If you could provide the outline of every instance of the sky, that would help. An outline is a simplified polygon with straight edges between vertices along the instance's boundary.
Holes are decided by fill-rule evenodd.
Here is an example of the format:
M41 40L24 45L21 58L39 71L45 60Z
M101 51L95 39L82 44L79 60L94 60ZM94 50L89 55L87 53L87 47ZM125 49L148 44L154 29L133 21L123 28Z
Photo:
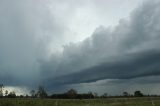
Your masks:
M99 94L107 93L111 95L118 95L125 91L132 93L136 90L140 90L147 94L160 94L159 86L160 80L160 49L159 45L160 37L160 1L158 0L88 0L21 0L0 0L0 83L2 83L9 89L18 89L17 92L25 93L32 89L36 89L39 85L43 85L47 89L48 93L53 93L64 92L72 87L79 92L86 92L91 91L96 92Z

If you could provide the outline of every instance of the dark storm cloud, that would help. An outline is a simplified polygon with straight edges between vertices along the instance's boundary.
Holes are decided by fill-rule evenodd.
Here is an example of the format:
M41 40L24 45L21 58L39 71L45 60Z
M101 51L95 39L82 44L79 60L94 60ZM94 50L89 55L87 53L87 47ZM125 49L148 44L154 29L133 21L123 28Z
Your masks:
M50 88L67 88L71 84L76 84L94 82L105 79L112 79L129 80L142 77L145 78L152 76L159 76L160 72L160 34L160 3L158 0L146 2L132 12L129 19L121 19L116 27L105 28L104 26L99 26L90 37L78 43L71 43L64 45L62 53L56 51L60 46L64 44L65 40L62 40L66 30L65 21L59 22L59 17L54 16L63 12L54 13L56 1L54 2L53 11L50 11L50 0L45 1L41 0L28 0L24 1L18 0L0 0L0 70L0 81L6 85L14 85L35 86L42 83ZM68 6L70 11L76 5L72 6ZM69 14L69 17L65 18L71 18L73 14ZM156 81L151 78L152 82ZM53 55L50 51L54 51ZM71 0L73 5L75 3ZM60 2L57 3L61 6Z
M113 58L117 58L111 62L99 64L99 65L92 67L88 69L82 70L76 73L74 73L55 78L56 79L49 79L51 80L58 84L66 84L81 83L85 83L94 82L98 80L109 79L131 79L139 77L155 76L159 76L160 74L160 51L156 51L152 50L151 51L147 51L140 53L131 54L123 56Z
M50 69L48 77L50 77L48 81L46 77L46 81L47 83L50 79L52 84L70 84L75 83L94 82L98 80L107 79L131 79L139 77L152 76L156 76L160 74L159 65L160 67L160 56L159 58L160 52L159 44L160 38L160 14L159 16L160 8L160 3L157 1L148 1L132 12L129 20L122 19L117 27L113 28L106 28L102 26L96 29L92 36L82 42L78 43L72 43L69 45L64 46L64 50L62 55L59 59L58 66L55 68L51 65L56 62L52 62L54 59L47 63L47 65L50 65ZM43 66L44 70L48 70L48 66L47 68L44 62ZM55 70L53 76L52 69Z

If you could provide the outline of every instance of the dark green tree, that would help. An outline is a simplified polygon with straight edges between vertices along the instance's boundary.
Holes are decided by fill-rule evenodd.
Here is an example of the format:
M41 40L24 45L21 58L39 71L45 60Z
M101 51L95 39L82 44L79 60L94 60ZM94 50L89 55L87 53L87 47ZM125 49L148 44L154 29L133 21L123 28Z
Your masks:
M16 98L16 93L13 91L9 93L8 96L10 98Z
M143 95L144 94L140 92L142 91L135 91L134 94L135 97L142 97Z
M70 89L67 93L68 97L72 99L76 98L77 92L76 90L72 89Z
M4 85L2 84L0 84L0 97L3 97L3 93Z
M123 96L126 97L130 96L129 95L129 93L127 92L123 92Z
M37 97L43 98L46 98L47 97L47 93L44 88L43 86L39 86L38 88L37 95L36 93Z
M36 95L36 91L34 90L32 90L30 91L31 97L35 97Z
M90 90L88 93L89 99L95 98L94 97L94 96L92 92Z
M7 98L8 94L8 90L5 90L5 95Z

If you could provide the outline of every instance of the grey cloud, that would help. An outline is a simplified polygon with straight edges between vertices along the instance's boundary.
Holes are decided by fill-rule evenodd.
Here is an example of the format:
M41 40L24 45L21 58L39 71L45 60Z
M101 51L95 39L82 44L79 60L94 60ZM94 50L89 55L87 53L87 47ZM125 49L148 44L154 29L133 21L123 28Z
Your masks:
M160 24L159 15L160 8L159 7L160 3L156 1L154 2L148 1L138 8L132 12L129 20L122 19L117 27L113 28L106 28L102 26L96 29L92 36L82 42L76 44L72 43L64 47L64 50L60 60L59 67L56 68L56 73L53 73L58 76L50 76L49 80L53 80L52 84L66 84L77 83L92 82L103 79L128 79L147 76L154 76L159 75L160 70L159 69L159 59L160 61L159 54L159 38L160 40L159 33L160 29L159 28ZM51 62L50 64L55 64ZM54 66L53 69L54 71Z
M55 20L55 16L53 15L52 14L48 6L50 2L49 1L49 0L44 1L42 0L27 0L23 1L19 0L11 1L13 0L0 0L0 55L0 77L1 81L0 83L5 83L3 84L12 86L10 85L16 86L14 85L32 86L35 84L39 84L39 81L42 79L40 75L39 66L39 61L47 59L49 56L49 52L48 48L50 44L52 41L56 43L63 37L62 32L64 31L64 27ZM54 49L58 48L54 45Z
M129 19L122 19L116 27L112 27L106 28L105 26L101 26L96 29L91 36L81 42L65 44L69 36L65 34L68 29L66 23L68 18L72 18L72 13L74 14L75 10L69 14L65 14L74 8L76 9L86 3L79 1L76 5L75 1L71 0L69 4L64 1L61 2L56 0L52 1L48 0L45 1L41 0L30 0L24 1L18 0L14 1L8 0L0 0L0 75L1 82L7 85L16 85L35 86L39 84L43 84L50 88L56 87L61 89L69 87L70 84L77 84L95 82L104 79L131 79L154 76L159 76L160 72L159 68L160 64L160 50L159 45L160 35L160 20L159 16L160 10L160 3L158 0L146 2L132 12ZM64 44L62 54L56 51ZM58 9L59 11L55 11L57 6L64 6L64 8ZM63 21L60 16L66 16ZM51 46L54 53L50 52ZM53 7L49 4L53 2ZM54 9L51 12L50 8ZM60 15L59 14L64 13L64 15ZM55 16L59 15L59 18Z
M92 67L88 69L82 70L78 72L63 76L51 79L49 80L53 80L55 83L60 84L69 84L90 82L94 82L98 80L107 79L131 79L139 77L154 76L159 76L160 74L159 65L160 67L160 61L159 63L160 57L160 52L158 51L150 50L152 51L147 51L140 53L131 54L118 57L114 57L113 61L111 62L102 63L96 66Z

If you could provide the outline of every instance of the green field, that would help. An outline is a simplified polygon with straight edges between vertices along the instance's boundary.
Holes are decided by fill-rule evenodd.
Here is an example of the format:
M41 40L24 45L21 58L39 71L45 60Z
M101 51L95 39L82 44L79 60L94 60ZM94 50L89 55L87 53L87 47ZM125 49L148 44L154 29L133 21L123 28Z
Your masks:
M67 99L69 100L60 99L62 100L54 99L16 99L18 98L13 99L3 98L4 99L0 99L0 106L160 106L160 98L115 98L99 99L83 100L72 100Z

